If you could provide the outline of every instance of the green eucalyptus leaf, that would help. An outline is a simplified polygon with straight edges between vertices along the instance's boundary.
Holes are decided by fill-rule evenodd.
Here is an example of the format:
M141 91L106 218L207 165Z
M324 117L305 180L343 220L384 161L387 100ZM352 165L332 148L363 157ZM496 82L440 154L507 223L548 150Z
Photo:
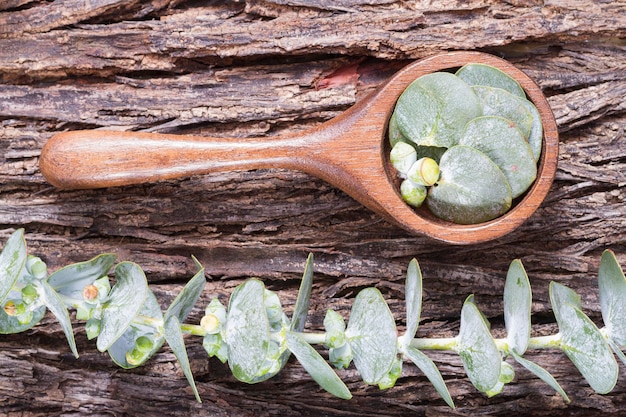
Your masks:
M564 399L568 404L570 400L565 392L560 385L552 375L546 370L533 362L526 359L514 352L511 352L511 356L521 365L528 370L534 374L551 387L564 398Z
M410 360L421 370L444 400L452 409L456 408L445 383L438 369L432 360L422 352L414 347L408 346L403 355Z
M507 340L510 350L520 355L524 354L528 346L531 332L531 315L532 293L528 277L521 261L517 259L510 263L505 284L504 293L504 317L507 334Z
M206 281L204 273L204 268L201 267L200 269L183 288L176 298L173 301L167 310L164 316L164 321L168 321L170 317L176 317L179 322L183 322L193 308L203 291Z
M538 111L534 104L528 100L521 100L520 103L524 105L530 113L532 117L532 121L530 131L528 138L528 142L533 154L535 161L538 162L541 155L543 140L543 123L541 119L541 116Z
M457 349L463 363L466 372L471 382L479 391L486 392L493 388L497 384L500 374L502 358L489 331L489 327L482 314L472 301L471 295L465 302L462 308L461 315L460 332L458 338L458 342Z
M114 363L125 369L129 369L137 367L143 364L161 348L165 340L162 328L151 326L133 321L128 328L107 350ZM149 290L147 297L139 313L139 316L149 318L158 323L163 323L163 314L160 306L156 298L151 290ZM137 338L148 335L153 341L153 346L151 350L144 353L141 360L132 364L128 363L127 358L127 352L133 351Z
M605 250L602 254L598 274L599 296L602 315L607 330L610 338L614 340L618 345L626 345L626 278L613 252L609 250Z
M44 316L46 312L46 306L43 305L36 308L32 311L32 316L27 323L23 323L15 316L8 315L1 307L0 309L0 334L10 334L19 333L34 327Z
M411 341L415 336L419 323L422 306L422 274L418 263L416 259L412 259L409 263L407 271L405 290L406 314L407 314L406 325L406 331L403 337L403 341L405 345L409 345Z
M397 354L397 333L394 319L380 291L374 288L367 288L359 292L352 307L346 333L354 355L354 363L366 384L375 385L389 373Z
M483 114L482 113L480 101L468 84L452 74L444 72L437 72L422 76L409 85L399 98L395 109L397 126L404 137L418 145L423 146L451 147L456 144L460 133L468 121Z
M184 374L186 377L194 393L196 400L200 403L202 402L197 389L191 369L180 325L181 325L176 315L172 315L164 322L164 334L166 340L180 364Z
M14 285L20 277L27 259L27 252L23 229L19 229L12 233L8 240L7 240L3 249L0 253L0 303L3 303Z
M429 195L426 200L429 208L437 217L461 224L472 224L484 222L498 217L509 209L512 203L511 189L506 178L498 166L485 154L469 146L458 145L449 149L442 157L440 163L441 176L439 182L434 186L430 188Z
M505 176L510 186L512 198L516 198L525 192L536 179L537 168L531 148L519 129L508 120L498 116L483 116L468 122L460 139L459 144L473 147L488 156L500 169Z
M321 387L328 392L342 399L348 399L352 398L350 391L334 371L316 350L297 334L291 332L287 332L286 337L288 349L292 352L297 359L304 368Z
M484 86L472 86L474 92L478 97L482 106L482 111L485 116L500 116L513 122L520 130L525 138L529 138L530 133L533 122L533 116L525 104L525 99L516 96L503 89Z
M227 320L224 330L224 340L228 347L228 363L233 374L239 381L251 383L256 379L263 367L270 347L270 327L264 303L264 286L262 282L256 279L250 279L239 285L233 292L230 299Z
M312 289L313 275L313 254L311 253L308 257L305 266L296 301L293 315L290 326L290 330L297 332L302 332L305 326L309 309L310 299Z
M87 261L82 262L69 265L58 270L51 274L48 279L48 283L59 293L72 298L82 299L82 291L88 285L92 284L101 277L106 275L113 265L117 256L113 254L101 254Z
M626 365L626 356L619 346L613 340L609 338L608 340L607 338L607 342L613 351L620 360Z
M111 290L108 298L103 305L101 321L101 331L98 337L96 345L99 351L104 352L127 330L133 320L141 310L149 292L148 284L143 270L137 265L131 262L122 262L117 265L115 269L115 274L117 281Z
M388 135L391 147L393 148L398 142L410 142L404 136L400 130L398 126L396 113L394 112L390 118L388 124Z
M570 289L555 282L550 283L550 297L561 335L561 348L574 364L585 378L591 387L598 393L605 394L611 391L616 383L618 375L618 366L611 349L597 327L580 309L579 297Z
M455 75L471 86L477 85L494 87L503 89L521 98L526 98L525 92L518 82L507 74L499 69L489 65L478 63L469 63L460 68Z
M64 303L51 285L45 281L39 281L34 284L41 300L45 305L54 315L58 320L65 335L71 350L75 357L79 356L77 351L70 317Z

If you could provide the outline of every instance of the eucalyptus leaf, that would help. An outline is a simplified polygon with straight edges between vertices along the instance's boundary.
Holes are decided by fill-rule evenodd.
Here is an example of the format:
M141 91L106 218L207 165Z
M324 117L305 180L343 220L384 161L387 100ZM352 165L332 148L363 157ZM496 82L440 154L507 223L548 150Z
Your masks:
M390 143L392 149L398 142L410 142L404 136L400 130L398 126L396 113L394 112L389 119L388 126L388 136Z
M626 365L626 356L619 346L611 339L607 339L607 342L613 351L620 360Z
M519 355L513 351L514 352L510 352L512 357L521 365L528 370L534 374L551 387L564 398L564 400L568 403L571 401L560 385L552 375L546 370L533 362L526 359Z
M125 369L129 369L137 367L143 364L161 348L164 343L165 339L163 335L163 314L160 306L152 291L149 291L146 299L138 316L146 317L162 324L160 329L155 327L133 322L128 328L107 350L114 363ZM135 364L129 364L127 360L126 354L134 348L136 340L140 337L148 334L153 339L153 346L150 352L146 352L143 359L139 362Z
M394 319L380 291L374 288L366 288L359 292L352 307L346 333L354 355L354 363L366 384L374 385L379 383L389 372L397 355L397 333Z
M512 198L516 198L525 192L536 179L537 167L531 148L519 129L508 120L498 116L482 116L468 122L460 139L459 144L473 147L488 156L501 170L510 185Z
M270 327L264 304L264 286L262 282L256 279L250 279L236 287L230 299L227 320L224 331L224 340L228 347L228 362L234 376L240 381L252 383L263 368L270 344Z
M602 315L607 330L610 338L614 340L618 345L626 345L626 278L613 252L609 250L605 250L602 254L598 274L599 296Z
M504 317L507 334L507 341L509 345L509 349L519 355L523 355L528 347L531 331L531 315L532 293L528 277L521 261L517 259L512 261L509 267L505 284L504 293Z
M25 265L27 258L27 252L23 229L18 229L8 238L3 249L0 253L0 304L3 303L14 285L20 277Z
M603 394L610 392L616 384L618 373L618 366L611 349L596 326L580 309L579 297L570 289L555 282L550 283L550 298L562 338L561 343L561 348L582 374L594 391Z
M479 391L486 392L493 388L497 384L499 379L502 359L492 336L489 331L489 327L481 313L473 302L471 296L465 301L461 313L460 332L458 338L457 350L462 361L466 372L471 382Z
M313 255L312 253L308 255L299 289L290 326L290 330L297 332L303 332L306 323L309 307L312 288L313 276Z
M71 297L81 299L83 289L101 277L106 275L113 265L117 256L113 254L101 254L87 261L82 262L69 265L58 270L51 274L48 279L48 283L59 293Z
M286 337L288 349L292 352L297 359L304 368L319 385L328 392L342 399L351 399L352 395L347 387L334 371L316 350L297 334L291 332L287 332Z
M202 293L206 283L204 272L204 268L201 267L200 269L183 288L176 298L171 303L164 316L164 321L168 320L172 317L176 317L179 322L184 322L189 313L193 308Z
M521 98L526 98L525 92L518 82L507 74L499 69L489 65L478 63L469 63L460 68L455 75L467 83L472 86L477 85L494 87L503 89Z
M406 278L405 292L406 312L407 316L406 323L406 331L403 337L403 341L405 345L409 345L411 341L415 336L419 323L422 305L422 274L418 263L416 259L412 259L409 263Z
M408 345L403 355L410 360L420 369L433 385L437 391L448 405L453 409L455 408L453 401L445 383L439 371L433 361L421 351Z
M197 389L191 369L184 341L180 323L176 315L172 315L164 322L164 334L166 340L180 364L184 374L186 377L194 393L196 400L200 403L202 402Z
M491 115L503 117L515 123L522 133L525 139L529 137L533 121L533 116L524 103L525 99L516 96L503 89L485 86L473 86L472 89L479 99L482 106L482 111L485 116Z
M426 201L429 208L437 217L460 224L472 224L484 222L495 218L510 209L512 202L511 190L506 178L500 169L488 156L474 148L462 145L457 145L445 152L441 159L440 164L441 177L436 186L431 187Z
M75 357L78 358L78 354L75 341L70 317L64 303L51 285L45 281L39 281L34 283L40 298L47 308L52 312L59 322L68 342L71 350Z
M96 345L99 351L104 352L120 337L121 337L130 325L132 321L142 309L149 292L148 284L143 270L137 265L131 262L122 262L117 265L115 269L115 274L117 281L111 290L108 298L103 305L101 321L101 331L98 337Z
M537 109L533 103L528 100L521 100L520 103L524 105L530 113L532 117L532 121L528 139L529 146L531 147L535 161L538 162L540 158L542 149L543 139L543 122L539 113Z

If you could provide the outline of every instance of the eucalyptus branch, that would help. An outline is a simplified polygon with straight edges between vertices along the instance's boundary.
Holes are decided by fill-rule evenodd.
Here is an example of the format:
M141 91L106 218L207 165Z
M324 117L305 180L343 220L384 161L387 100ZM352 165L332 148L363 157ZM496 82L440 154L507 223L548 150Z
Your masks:
M246 383L260 382L278 374L292 354L322 388L339 398L350 399L351 393L331 365L338 369L354 366L366 383L384 389L392 387L400 376L405 362L411 362L419 368L450 407L455 406L436 364L422 351L443 350L456 352L460 357L468 378L477 389L489 396L499 394L515 375L509 357L547 383L569 402L567 395L547 370L523 357L528 349L558 349L568 356L594 391L603 394L613 390L619 374L615 354L626 364L626 357L620 347L626 345L626 278L612 251L603 251L598 276L600 306L605 327L600 329L583 313L579 295L555 281L550 284L550 300L560 331L554 335L531 337L531 310L532 294L528 278L520 259L511 263L506 277L503 306L507 337L496 339L490 333L489 324L475 303L473 295L467 297L461 310L459 335L449 338L416 338L422 304L422 276L416 259L409 262L406 278L406 332L398 337L394 317L381 293L376 288L365 288L356 297L347 323L341 315L329 308L324 319L324 332L313 333L304 331L313 279L313 255L307 260L293 315L289 317L283 310L279 297L257 279L248 279L233 291L227 308L216 297L206 306L199 324L184 322L201 295L206 282L203 268L194 257L198 270L164 313L150 288L142 268L131 262L119 262L113 270L115 285L110 284L109 273L115 263L115 255L104 254L87 261L70 265L48 274L46 265L40 258L27 254L22 228L9 237L0 256L0 334L17 333L36 326L48 309L58 318L73 354L78 357L68 309L76 310L76 319L84 321L88 339L95 339L98 350L108 353L115 364L127 369L142 365L167 342L175 355L198 401L200 397L189 365L183 334L200 337L209 357L214 356L228 364L235 378ZM325 360L312 345L324 345L330 357Z

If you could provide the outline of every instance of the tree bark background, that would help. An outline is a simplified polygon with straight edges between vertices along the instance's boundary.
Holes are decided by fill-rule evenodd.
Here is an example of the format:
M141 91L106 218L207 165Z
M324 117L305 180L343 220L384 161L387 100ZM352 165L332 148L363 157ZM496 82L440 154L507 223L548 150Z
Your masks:
M336 0L250 0L246 1L136 0L6 0L0 3L0 238L3 243L13 230L24 226L30 251L42 257L51 271L106 251L142 265L157 297L165 308L194 272L193 254L207 267L207 289L188 320L195 323L213 295L225 302L235 286L248 277L259 277L281 296L285 310L292 310L307 254L315 253L315 282L307 330L321 330L325 310L332 307L347 318L356 292L369 285L381 289L402 329L404 313L403 282L408 261L416 256L423 270L425 295L419 338L456 336L462 302L471 292L496 333L503 333L502 294L508 264L517 257L525 264L533 289L533 335L554 334L557 329L548 298L549 281L559 281L580 293L585 311L600 325L596 275L601 251L613 248L622 266L626 266L626 140L626 2L620 1L566 0L454 1ZM404 232L368 211L342 192L307 174L277 169L224 173L138 186L82 191L60 191L50 186L38 171L38 156L45 141L59 131L92 128L187 133L210 136L272 136L301 130L339 115L408 62L445 50L481 50L501 56L520 67L542 87L555 113L561 134L558 174L544 205L525 224L506 237L479 245L453 246ZM595 394L567 358L558 351L530 351L528 357L551 371L573 401L568 405L546 385L516 365L516 378L501 395L488 399L473 388L456 353L427 352L442 372L458 409L450 411L418 369L407 364L395 388L384 391L363 384L354 368L339 372L355 397L346 402L322 391L293 359L274 379L255 385L239 384L219 361L208 360L199 340L188 338L188 351L203 403L197 404L171 351L166 346L141 369L121 371L85 337L82 322L74 321L80 359L73 359L56 319L49 315L30 332L0 337L0 414L14 416L65 415L345 415L502 415L591 416L623 413L626 409L626 372L623 364L616 388L608 395Z

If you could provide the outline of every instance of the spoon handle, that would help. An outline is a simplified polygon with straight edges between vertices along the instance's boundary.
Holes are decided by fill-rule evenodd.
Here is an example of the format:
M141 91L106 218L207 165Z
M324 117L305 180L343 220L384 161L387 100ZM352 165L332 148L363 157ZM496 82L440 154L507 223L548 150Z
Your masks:
M60 133L51 138L44 146L40 160L40 170L51 184L64 189L85 189L137 184L226 170L240 170L271 167L277 167L299 169L302 160L299 156L308 141L302 137L263 139L225 139L152 133L86 130Z

